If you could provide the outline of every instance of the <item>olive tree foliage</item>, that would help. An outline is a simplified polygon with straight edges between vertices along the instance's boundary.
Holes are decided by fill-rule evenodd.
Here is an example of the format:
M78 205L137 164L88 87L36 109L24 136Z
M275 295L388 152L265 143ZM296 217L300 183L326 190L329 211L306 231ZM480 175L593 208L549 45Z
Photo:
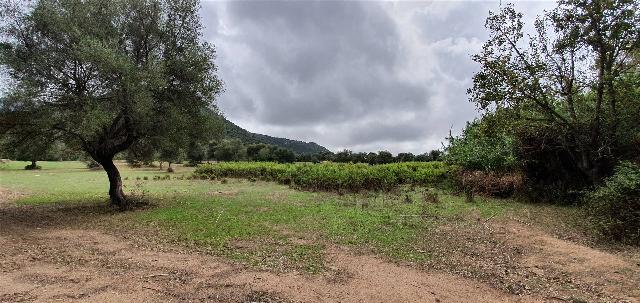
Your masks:
M193 142L197 137L207 135L207 125L216 111L214 100L223 87L216 74L213 46L201 41L202 27L198 14L199 4L196 0L177 1L161 0L116 0L112 1L90 0L41 0L24 6L5 4L2 8L3 19L0 49L0 62L7 71L12 83L8 93L0 105L0 123L3 132L18 135L25 129L37 128L43 132L54 132L64 142L82 149L106 169L110 184L109 192L112 204L122 207L127 206L120 175L112 160L114 156L139 142L154 145L166 138L191 138L186 142Z
M555 163L575 172L588 182L598 182L635 144L630 135L640 131L638 99L626 97L638 68L638 61L633 59L640 47L640 10L638 2L633 0L561 0L555 9L538 17L535 23L535 32L524 37L522 16L510 5L503 7L500 12L490 14L485 23L490 35L481 52L472 58L481 65L481 69L473 78L473 87L468 90L470 100L487 113L499 113L503 126L519 140L519 154L529 167L549 165Z

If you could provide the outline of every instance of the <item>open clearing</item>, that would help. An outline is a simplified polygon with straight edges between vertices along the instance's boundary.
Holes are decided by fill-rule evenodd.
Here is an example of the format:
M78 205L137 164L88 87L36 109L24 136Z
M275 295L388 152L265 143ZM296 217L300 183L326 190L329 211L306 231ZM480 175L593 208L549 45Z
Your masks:
M190 170L181 167L169 180L153 180L168 174L152 169L131 169L122 167L127 190L144 196L153 204L120 214L106 206L106 177L103 172L84 169L79 162L53 163L43 162L41 171L20 170L24 163L5 163L0 172L0 302L640 302L640 254L636 248L597 245L573 223L576 209L485 199L470 204L458 197L439 191L440 203L426 206L420 199L422 192L435 189L407 188L394 193L345 195L296 191L284 186L266 182L186 180Z

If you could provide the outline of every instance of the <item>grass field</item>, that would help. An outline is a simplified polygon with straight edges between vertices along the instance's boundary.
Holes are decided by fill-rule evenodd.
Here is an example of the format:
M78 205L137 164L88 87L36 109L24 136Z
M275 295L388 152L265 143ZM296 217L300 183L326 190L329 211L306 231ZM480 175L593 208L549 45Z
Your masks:
M178 239L195 243L220 254L261 266L272 267L293 267L315 272L322 269L321 256L324 242L344 244L371 250L395 259L416 262L430 259L430 253L417 247L420 235L435 227L437 222L473 214L485 219L500 216L517 205L512 202L482 199L477 203L465 203L463 198L427 188L403 189L388 193L342 194L302 191L269 182L232 179L221 181L179 179L190 174L192 169L179 167L176 173L168 174L156 168L132 169L120 164L126 192L143 194L157 206L146 210L117 215L141 226L156 226L169 231ZM104 171L86 169L83 162L38 162L44 169L33 171L24 170L25 162L11 162L0 166L1 185L28 194L17 202L23 204L76 204L107 203L108 182ZM422 196L425 191L437 192L440 203L424 202ZM169 175L170 180L153 180ZM289 264L277 264L278 260L284 260Z

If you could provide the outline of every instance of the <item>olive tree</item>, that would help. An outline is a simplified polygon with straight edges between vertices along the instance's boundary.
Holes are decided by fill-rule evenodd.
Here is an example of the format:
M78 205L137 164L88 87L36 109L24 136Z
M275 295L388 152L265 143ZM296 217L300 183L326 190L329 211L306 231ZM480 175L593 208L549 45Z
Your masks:
M53 132L67 144L83 150L105 168L110 184L109 192L111 203L122 208L128 206L119 172L113 161L114 155L126 150L138 142L159 142L164 138L204 136L208 134L206 126L215 115L215 98L222 88L222 84L216 75L213 46L202 41L202 26L198 15L199 1L140 0L41 0L25 6L5 4L2 8L2 23L0 49L0 62L11 80L8 92L0 105L0 126L4 134L19 135L22 129L37 129L47 133Z

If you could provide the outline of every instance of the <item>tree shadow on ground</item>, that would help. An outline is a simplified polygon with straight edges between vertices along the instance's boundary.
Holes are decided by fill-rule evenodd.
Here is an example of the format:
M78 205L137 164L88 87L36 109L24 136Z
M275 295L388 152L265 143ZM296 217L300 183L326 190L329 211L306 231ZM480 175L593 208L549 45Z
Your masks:
M52 204L28 205L6 204L0 207L0 233L7 232L11 230L20 229L24 232L45 228L68 228L102 221L107 218L122 213L122 210L109 204L109 201L104 199L80 199L76 200L67 200ZM156 205L148 201L144 203L134 204L127 211L133 211L150 208Z

